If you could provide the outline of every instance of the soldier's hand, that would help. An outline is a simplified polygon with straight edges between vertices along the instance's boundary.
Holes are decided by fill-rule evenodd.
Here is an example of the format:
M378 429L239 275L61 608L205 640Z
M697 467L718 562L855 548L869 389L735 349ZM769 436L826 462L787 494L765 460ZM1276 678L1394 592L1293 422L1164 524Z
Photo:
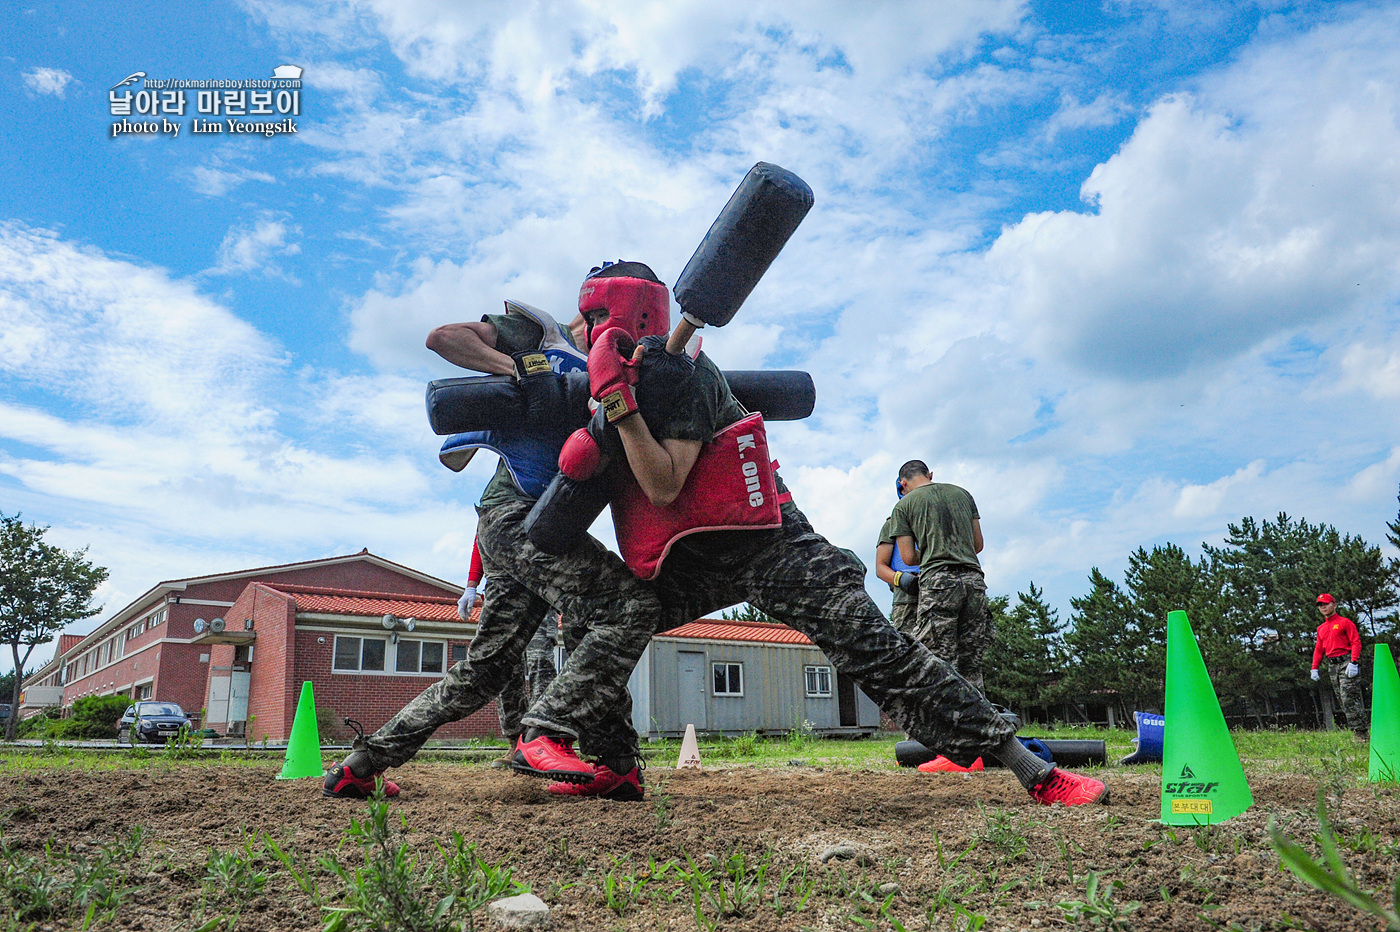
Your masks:
M1359 664L1353 662L1348 664L1346 668L1346 676L1349 678L1354 678L1358 676L1360 672Z
M1320 674L1318 669L1314 668L1310 671L1311 680L1316 681L1320 681Z
M895 585L906 593L910 594L914 594L918 592L919 579L918 574L907 571L897 571L895 574Z

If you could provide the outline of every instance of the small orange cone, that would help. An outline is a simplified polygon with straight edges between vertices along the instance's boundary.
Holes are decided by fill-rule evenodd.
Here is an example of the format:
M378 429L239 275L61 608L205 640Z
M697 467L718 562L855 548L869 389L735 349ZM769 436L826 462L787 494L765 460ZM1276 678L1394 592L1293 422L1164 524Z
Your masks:
M688 724L683 740L676 769L693 769L698 770L702 769L695 728L693 724Z

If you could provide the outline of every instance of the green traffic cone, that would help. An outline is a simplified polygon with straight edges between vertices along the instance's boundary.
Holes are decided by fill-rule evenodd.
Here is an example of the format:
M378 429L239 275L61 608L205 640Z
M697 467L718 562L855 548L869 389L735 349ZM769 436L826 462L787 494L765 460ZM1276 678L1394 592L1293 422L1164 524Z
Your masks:
M1372 704L1370 732L1369 777L1370 782L1400 782L1400 678L1389 645L1377 642L1374 655Z
M320 777L324 774L312 686L311 681L304 681L286 752L284 766L277 779L294 779L308 777Z
M1250 807L1254 801L1185 611L1171 611L1168 616L1164 747L1162 776L1161 822L1173 825L1198 825L1220 823L1240 814Z

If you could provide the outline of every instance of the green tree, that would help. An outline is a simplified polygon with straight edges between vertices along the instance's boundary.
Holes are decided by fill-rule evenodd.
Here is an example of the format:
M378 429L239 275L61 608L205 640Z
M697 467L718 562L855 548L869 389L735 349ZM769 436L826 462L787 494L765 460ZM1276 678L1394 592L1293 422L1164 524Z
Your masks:
M14 686L16 677L14 670L0 675L0 702L7 702L14 693ZM26 671L18 678L21 680L30 674Z
M1066 653L1063 638L1063 625L1056 612L1044 600L1042 591L1031 581L1027 592L1017 592L1017 605L1008 611L1008 597L1000 596L989 599L996 623L994 639L984 660L984 676L988 696L1015 711L1026 721L1032 720L1031 710L1045 710L1055 701L1060 678L1065 674Z
M779 623L777 619L746 602L721 612L721 618L725 620L750 621L769 623Z
M1387 523L1388 532L1387 539L1393 547L1400 549L1400 512L1397 512L1397 517L1395 521ZM1397 492L1397 501L1400 501L1400 492Z
M85 558L86 549L71 552L47 543L43 539L49 528L22 524L19 514L11 518L0 514L0 641L10 646L15 670L22 670L36 646L50 642L66 625L101 612L101 606L92 606L92 594L108 575L107 569L94 565ZM11 688L11 701L17 710L21 683L17 676ZM6 729L7 740L14 740L17 716L12 715Z
M1064 638L1070 659L1064 683L1065 698L1071 701L1082 701L1095 695L1114 705L1125 720L1128 716L1129 704L1138 701L1128 693L1136 677L1134 669L1140 662L1140 645L1131 623L1132 611L1129 599L1114 582L1095 567L1090 572L1090 592L1084 596L1071 599L1071 628Z
M1204 547L1208 574L1215 589L1223 627L1241 650L1226 668L1236 681L1229 695L1249 697L1256 706L1268 711L1274 695L1289 690L1309 688L1307 677L1319 616L1315 602L1318 592L1329 591L1339 600L1339 611L1358 620L1360 626L1374 637L1385 627L1381 613L1397 604L1395 562L1384 560L1379 547L1323 524L1311 524L1282 513L1273 521L1258 522L1250 516L1230 525L1224 547Z

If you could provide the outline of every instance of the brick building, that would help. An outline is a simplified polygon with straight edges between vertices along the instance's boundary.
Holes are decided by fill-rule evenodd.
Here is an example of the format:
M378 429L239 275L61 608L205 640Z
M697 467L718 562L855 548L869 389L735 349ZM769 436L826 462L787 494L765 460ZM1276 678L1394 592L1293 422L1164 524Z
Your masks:
M117 694L175 702L221 733L246 734L252 740L283 741L289 733L303 679L312 681L321 718L354 718L371 732L463 656L476 627L458 620L455 603L462 588L363 551L353 555L161 582L85 635L61 635L54 658L26 679L20 715L31 715L48 706L68 707L85 696ZM498 735L493 705L467 719L441 729L439 738Z

